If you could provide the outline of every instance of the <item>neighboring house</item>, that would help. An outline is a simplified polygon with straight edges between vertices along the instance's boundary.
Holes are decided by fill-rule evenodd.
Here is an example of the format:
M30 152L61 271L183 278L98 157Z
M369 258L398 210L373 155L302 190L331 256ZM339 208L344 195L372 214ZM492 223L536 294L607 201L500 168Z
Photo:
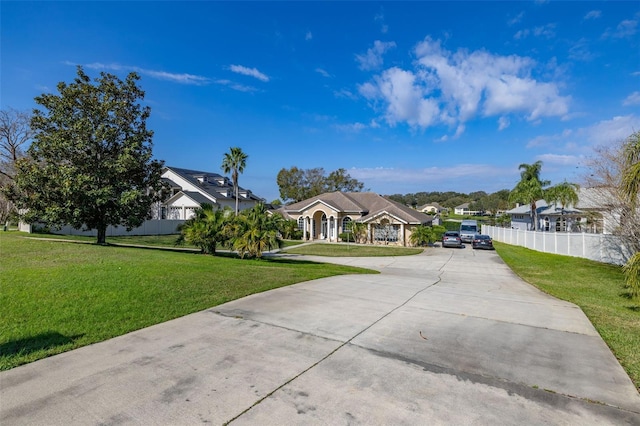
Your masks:
M573 207L565 207L564 209L555 204L549 204L544 200L538 200L536 203L536 209L538 225L537 230L544 232L582 232L586 223L586 217L585 212ZM529 230L534 230L532 223L530 203L525 205L520 205L506 212L511 218L511 227L514 229Z
M615 206L616 202L614 192L611 188L580 188L578 192L579 199L577 207L586 212L588 221L586 227L588 232L608 234L613 234L620 225L620 213Z
M447 211L448 209L440 205L436 202L431 202L433 203L428 203L424 205L417 208L418 211L425 213L430 213L439 214Z
M483 212L472 210L470 210L469 205L470 207L470 203L464 203L454 208L454 213L457 215L470 215L479 214Z
M158 206L152 214L156 219L188 219L194 215L195 210L205 203L215 206L235 208L235 195L233 189L233 182L228 178L215 173L185 169L174 167L165 167L161 178L170 186L170 197ZM239 187L238 191L239 197L239 210L247 209L264 200L253 194L249 190Z
M409 240L412 230L417 226L431 224L432 218L425 214L371 192L332 192L322 194L281 208L277 210L287 218L297 220L299 229L303 231L303 240L313 240L340 241L339 235L348 231L350 221L367 224L366 242L373 244L390 244L406 246L410 245Z

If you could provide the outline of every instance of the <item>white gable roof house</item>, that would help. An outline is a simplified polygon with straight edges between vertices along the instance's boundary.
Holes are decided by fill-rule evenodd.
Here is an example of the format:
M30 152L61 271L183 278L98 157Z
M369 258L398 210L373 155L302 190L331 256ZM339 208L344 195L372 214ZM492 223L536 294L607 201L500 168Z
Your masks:
M520 205L506 212L511 216L511 228L483 225L483 233L489 234L494 240L543 252L580 257L602 262L620 265L624 264L634 252L624 240L614 233L620 225L621 217L620 212L610 188L580 188L577 206L561 206L541 200L536 201L537 231L533 230L530 213L530 204Z
M235 210L235 195L233 189L233 182L226 177L215 173L166 166L161 177L169 186L171 190L170 197L162 203L160 215L161 219L188 219L194 215L195 210L205 203L222 208L227 206ZM253 194L250 190L238 187L239 201L239 211L250 208L265 200Z
M570 206L564 208L554 203L549 204L544 200L538 200L536 203L536 212L538 224L537 230L545 232L581 232L586 222L585 212ZM514 229L529 230L534 230L531 219L531 204L520 205L506 212L511 218L511 227Z

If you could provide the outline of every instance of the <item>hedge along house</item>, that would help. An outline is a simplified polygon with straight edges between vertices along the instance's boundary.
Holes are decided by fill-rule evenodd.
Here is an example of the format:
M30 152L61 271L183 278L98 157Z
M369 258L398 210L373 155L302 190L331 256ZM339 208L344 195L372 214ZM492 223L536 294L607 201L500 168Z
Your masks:
M430 216L371 192L332 192L323 194L289 205L285 206L278 210L286 217L297 221L299 229L303 231L303 239L308 241L319 240L334 242L340 241L339 235L349 231L349 223L353 221L366 224L367 228L366 242L372 244L389 244L406 246L410 245L409 240L412 230L419 225L430 225L433 220Z
M215 173L192 170L173 167L165 167L161 178L169 185L170 191L169 198L160 204L160 210L153 215L160 219L180 219L185 220L193 216L196 209L207 203L220 208L229 207L235 210L235 195L233 189L233 182L226 177ZM239 187L238 191L239 199L239 210L248 209L261 202L265 201L261 198L256 196L249 190Z

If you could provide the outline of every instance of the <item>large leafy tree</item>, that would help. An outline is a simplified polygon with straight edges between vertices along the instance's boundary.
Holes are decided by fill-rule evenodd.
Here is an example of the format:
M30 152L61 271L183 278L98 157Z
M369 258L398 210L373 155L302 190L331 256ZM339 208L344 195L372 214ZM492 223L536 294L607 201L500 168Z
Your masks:
M161 181L162 162L152 159L152 131L147 129L146 122L150 114L150 108L139 103L144 99L144 93L138 85L139 75L131 72L124 81L111 74L103 73L93 81L79 66L73 83L60 82L57 86L59 94L44 94L34 99L42 109L35 109L30 124L34 133L33 142L27 152L28 157L16 163L17 173L10 193L19 208L28 209L27 220L37 219L54 226L68 224L76 228L97 229L97 243L105 244L106 230L108 225L124 226L129 229L138 226L149 217L151 203L158 200L163 185Z
M229 152L225 153L223 159L221 167L225 174L231 173L233 183L235 198L235 214L237 217L239 209L238 178L239 174L243 173L248 155L242 151L242 149L238 147L231 147Z
M542 162L538 161L532 164L522 164L518 167L521 172L521 178L514 188L511 192L509 198L509 202L521 202L530 205L530 212L533 230L537 230L537 201L544 198L544 188L550 184L550 181L540 179L540 174L542 166Z
M364 184L356 179L351 177L343 167L330 173L325 180L325 188L327 192L343 191L346 192L361 192L364 188Z
M294 166L289 169L284 168L280 170L277 176L277 182L279 189L281 199L296 202L319 195L325 192L343 191L348 192L358 192L363 190L364 184L348 174L345 169L341 168L332 172L328 176L323 168L301 169Z

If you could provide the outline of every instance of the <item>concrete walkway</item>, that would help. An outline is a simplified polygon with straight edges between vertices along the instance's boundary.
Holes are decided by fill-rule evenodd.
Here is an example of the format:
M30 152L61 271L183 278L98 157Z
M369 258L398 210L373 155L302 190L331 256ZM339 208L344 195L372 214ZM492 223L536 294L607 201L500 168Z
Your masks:
M141 424L367 424L487 424L560 424L601 425L640 424L640 394L580 309L539 292L516 277L494 253L467 249L432 248L417 256L390 258L354 258L318 259L378 269L382 274L332 277L262 293L100 343L0 373L0 425Z

